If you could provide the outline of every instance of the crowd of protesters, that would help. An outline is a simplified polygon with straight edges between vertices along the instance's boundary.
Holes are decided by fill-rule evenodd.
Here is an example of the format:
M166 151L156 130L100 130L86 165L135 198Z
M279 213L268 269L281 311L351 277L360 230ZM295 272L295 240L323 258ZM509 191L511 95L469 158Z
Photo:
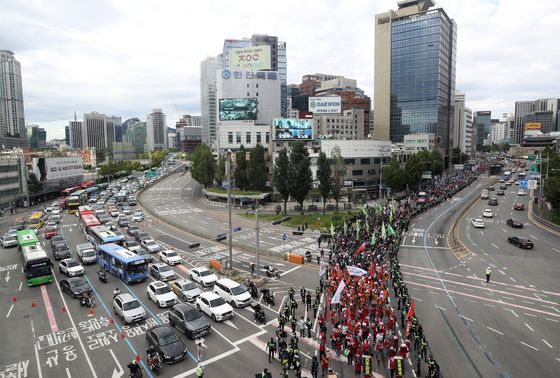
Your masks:
M282 368L282 377L289 377L289 370L295 370L295 377L301 377L302 367L299 345L300 338L311 337L313 324L311 320L317 319L318 356L313 356L310 369L313 378L322 377L334 377L333 360L343 361L352 366L356 377L371 377L374 372L389 372L391 377L402 374L405 362L411 359L417 376L440 377L440 371L436 360L429 352L429 345L421 324L414 312L414 305L400 271L398 251L402 235L406 233L412 218L445 201L477 178L474 174L465 172L457 176L436 179L431 186L425 189L427 201L419 202L415 196L399 201L390 201L382 206L362 207L361 212L346 220L343 225L332 226L328 253L321 249L317 257L320 267L320 282L314 293L302 287L299 294L309 316L297 318L296 314L298 307L294 289L290 287L288 299L280 310L275 338L271 338L266 347L271 363L277 351ZM323 298L324 312L319 308ZM299 337L296 331L299 325Z

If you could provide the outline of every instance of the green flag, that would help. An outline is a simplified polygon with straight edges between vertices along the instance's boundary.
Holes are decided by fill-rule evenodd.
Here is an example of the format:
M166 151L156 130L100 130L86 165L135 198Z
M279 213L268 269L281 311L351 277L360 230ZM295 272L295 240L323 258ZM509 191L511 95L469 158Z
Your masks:
M334 236L335 232L335 230L332 222L331 221L330 228L331 236Z
M372 233L371 241L371 245L374 246L376 244L376 240L375 233Z
M367 211L364 206L359 206L360 211L367 217Z
M390 223L388 225L388 231L389 235L394 236L396 235L396 233L392 227Z
M347 224L345 219L343 227L344 229L344 233L346 236L347 232Z
M382 211L382 207L379 205L377 206L376 207L376 213L377 215L381 215Z
M356 223L356 239L360 238L359 237L360 227L360 220L357 220Z
M381 237L384 241L386 237L386 229L385 224L383 221L381 233Z
M367 220L367 216L366 219L366 230L368 234L369 232L369 221Z

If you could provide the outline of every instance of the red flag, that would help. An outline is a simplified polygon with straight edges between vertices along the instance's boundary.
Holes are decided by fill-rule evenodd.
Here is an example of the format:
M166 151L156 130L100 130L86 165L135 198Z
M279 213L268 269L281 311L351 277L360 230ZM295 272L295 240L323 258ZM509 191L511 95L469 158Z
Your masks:
M408 313L407 317L411 320L414 315L414 298L413 300L412 298L411 303Z
M373 277L374 273L374 264L373 260L370 264L369 269L369 276L372 277Z
M357 252L358 254L364 252L366 249L366 243L364 242L357 250Z

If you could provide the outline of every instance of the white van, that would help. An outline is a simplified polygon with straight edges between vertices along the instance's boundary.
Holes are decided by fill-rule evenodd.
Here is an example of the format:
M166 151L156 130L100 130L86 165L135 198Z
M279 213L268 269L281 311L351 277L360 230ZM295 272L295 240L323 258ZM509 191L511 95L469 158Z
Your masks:
M84 264L92 264L96 262L96 253L95 249L93 245L89 243L83 243L76 246L77 254L83 265Z
M220 296L227 302L236 307L243 307L249 305L251 301L251 295L244 286L230 279L226 278L223 278L218 280L214 283L214 287L213 291Z

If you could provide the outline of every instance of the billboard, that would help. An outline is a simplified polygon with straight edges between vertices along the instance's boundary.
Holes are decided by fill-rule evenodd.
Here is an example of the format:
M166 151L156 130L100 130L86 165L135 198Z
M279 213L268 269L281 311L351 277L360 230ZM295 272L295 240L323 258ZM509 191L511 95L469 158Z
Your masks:
M227 98L225 99L219 99L219 121L257 120L257 98Z
M257 46L241 48L233 48L229 49L229 69L233 71L235 70L248 71L271 70L271 49L269 45L263 45L261 46Z
M337 96L330 96L326 97L309 97L308 102L308 106L309 112L316 114L332 114L341 113L341 97Z
M32 164L32 169L40 182L52 181L80 176L81 174L83 177L83 165L81 157L58 157L54 158L34 157Z
M534 122L530 123L525 123L525 130L528 131L530 130L535 131L540 131L541 129L541 123L537 122Z
M280 119L274 119L274 134L276 140L312 140L312 120L306 119L302 119L282 118Z

